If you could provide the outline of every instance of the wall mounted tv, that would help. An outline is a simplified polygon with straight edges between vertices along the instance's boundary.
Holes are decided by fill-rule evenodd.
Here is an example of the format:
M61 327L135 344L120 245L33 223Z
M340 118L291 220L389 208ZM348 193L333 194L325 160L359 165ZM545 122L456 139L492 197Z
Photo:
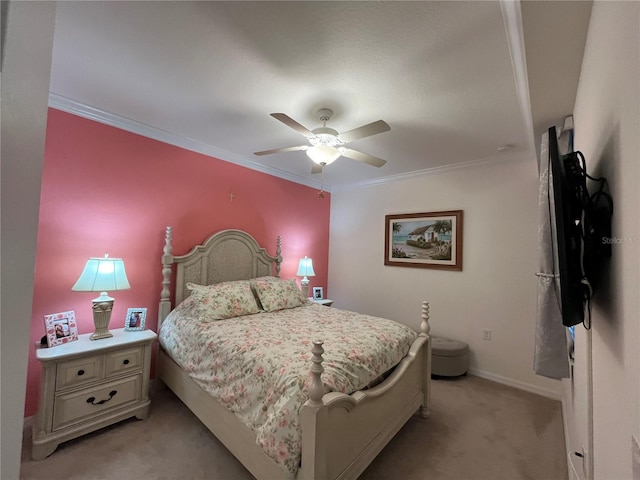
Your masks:
M550 195L550 209L554 254L555 289L564 326L572 326L584 322L586 327L590 328L590 303L604 261L611 256L610 243L606 241L611 237L611 217L613 210L612 198L604 190L607 183L605 178L595 178L588 175L584 156L579 152L570 152L564 155L559 152L556 128L551 126L548 131L550 174L552 185L549 189ZM587 186L587 179L591 180L598 186L594 194L590 195Z

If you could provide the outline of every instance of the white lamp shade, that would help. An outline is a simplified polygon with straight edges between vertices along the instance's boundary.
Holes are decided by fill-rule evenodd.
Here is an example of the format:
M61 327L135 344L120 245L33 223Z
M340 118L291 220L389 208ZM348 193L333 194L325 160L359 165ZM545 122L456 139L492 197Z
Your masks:
M72 288L73 291L95 291L99 292L129 289L130 285L126 274L123 260L118 258L110 258L106 256L103 258L93 257L89 258L80 276Z
M299 263L299 267L297 272L297 276L309 277L310 276L315 276L315 272L314 272L312 263L312 259L305 256L304 258L300 259Z
M307 156L312 159L315 163L320 164L328 165L335 161L341 154L337 148L327 145L316 145L306 150Z

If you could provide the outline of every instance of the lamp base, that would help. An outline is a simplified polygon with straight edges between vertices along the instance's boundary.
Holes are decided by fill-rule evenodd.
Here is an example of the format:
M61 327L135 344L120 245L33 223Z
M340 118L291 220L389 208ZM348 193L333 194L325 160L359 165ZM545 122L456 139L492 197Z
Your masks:
M305 276L301 282L301 291L305 299L306 298L308 297L308 291L310 282L306 276Z
M113 299L103 301L100 297L94 300L92 305L95 329L94 333L90 336L90 340L95 340L113 337L113 334L108 329L112 308L114 303Z
M103 330L105 331L100 331L96 330L93 334L90 335L90 340L96 340L113 337L113 334L107 329Z

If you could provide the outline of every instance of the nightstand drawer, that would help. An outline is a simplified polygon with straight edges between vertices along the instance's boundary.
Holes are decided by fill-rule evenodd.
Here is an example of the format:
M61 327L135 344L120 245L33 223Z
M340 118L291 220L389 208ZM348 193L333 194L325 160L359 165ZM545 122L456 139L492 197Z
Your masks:
M143 365L143 347L136 347L107 353L106 358L106 377L109 377L141 368Z
M87 383L94 382L103 378L103 367L104 355L96 355L66 362L62 362L57 366L56 379L56 391L75 386L80 386Z
M82 421L87 418L106 413L119 407L134 403L141 399L142 374L139 374L99 385L99 386L56 396L53 415L53 431L57 430Z

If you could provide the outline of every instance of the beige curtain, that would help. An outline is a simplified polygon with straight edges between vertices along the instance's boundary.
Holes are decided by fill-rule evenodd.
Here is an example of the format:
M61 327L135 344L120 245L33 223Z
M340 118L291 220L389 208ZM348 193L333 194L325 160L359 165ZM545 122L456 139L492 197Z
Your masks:
M542 140L540 152L539 179L539 190L538 271L536 275L538 280L537 291L537 304L534 370L536 374L556 379L569 377L569 362L570 348L568 330L562 323L559 301L556 297L556 282L557 278L554 274L554 265L557 265L557 259L552 239L552 196L550 164L549 160L548 133L544 133Z

